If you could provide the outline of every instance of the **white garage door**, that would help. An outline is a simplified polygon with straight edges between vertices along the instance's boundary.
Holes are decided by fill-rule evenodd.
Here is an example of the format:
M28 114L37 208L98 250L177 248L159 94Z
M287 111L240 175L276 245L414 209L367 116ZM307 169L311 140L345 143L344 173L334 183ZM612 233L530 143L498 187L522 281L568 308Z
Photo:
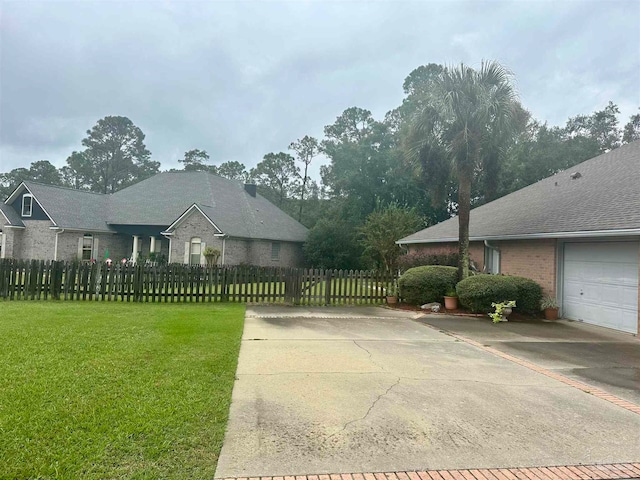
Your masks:
M563 313L564 317L632 333L638 333L638 296L639 242L603 242L601 243L567 243L564 247Z

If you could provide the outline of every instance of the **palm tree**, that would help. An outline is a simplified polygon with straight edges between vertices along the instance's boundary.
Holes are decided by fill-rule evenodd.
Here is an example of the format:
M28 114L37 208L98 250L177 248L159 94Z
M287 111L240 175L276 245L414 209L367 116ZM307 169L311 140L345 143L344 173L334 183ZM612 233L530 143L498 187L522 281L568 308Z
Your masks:
M433 189L431 193L442 198L447 183L452 176L457 182L459 233L459 275L462 280L469 275L469 217L471 205L471 191L473 180L484 170L497 174L502 147L513 137L515 118L518 112L517 96L511 82L512 73L497 62L483 62L478 70L463 64L453 67L445 67L435 80L422 109L412 119L405 146L409 159L420 166Z

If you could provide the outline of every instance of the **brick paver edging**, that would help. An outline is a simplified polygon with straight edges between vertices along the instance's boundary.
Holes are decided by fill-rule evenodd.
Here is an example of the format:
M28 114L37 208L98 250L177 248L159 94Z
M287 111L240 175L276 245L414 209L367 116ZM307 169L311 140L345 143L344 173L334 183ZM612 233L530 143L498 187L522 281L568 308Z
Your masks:
M547 467L516 468L476 469L452 470L437 470L402 472L371 473L310 475L292 476L242 477L228 478L222 480L591 480L605 480L640 479L640 462L631 464L574 465Z
M563 375L551 371L533 363L495 349L463 336L426 323L423 323L427 326L438 331L500 357L556 380L614 404L636 414L640 414L640 405L632 403L593 386L577 381L571 379Z

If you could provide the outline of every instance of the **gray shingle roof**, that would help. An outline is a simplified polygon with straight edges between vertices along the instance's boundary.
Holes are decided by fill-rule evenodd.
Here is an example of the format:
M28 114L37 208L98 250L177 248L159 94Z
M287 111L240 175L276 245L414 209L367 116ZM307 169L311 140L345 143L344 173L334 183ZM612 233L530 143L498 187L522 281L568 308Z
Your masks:
M165 172L152 177L116 193L111 196L111 211L108 222L112 224L161 225L168 226L172 223L194 203L198 204L224 233L234 237L255 238L289 241L305 241L308 232L306 228L260 195L253 197L246 192L242 183L201 172Z
M55 223L62 228L70 228L97 232L104 231L111 231L106 222L109 210L109 195L105 195L33 182L23 182L25 184Z
M628 229L640 229L640 141L636 141L582 163L489 203L473 209L470 216L470 238L483 239L551 234L566 232L583 232ZM458 241L458 218L454 217L401 239L399 243L420 243ZM581 176L575 180L570 177L573 172L579 172Z
M14 209L9 205L3 204L5 203L0 203L0 219L4 224L4 219L8 220L10 225L24 227L24 223L22 221L20 217Z
M198 204L225 234L236 237L304 242L307 235L308 229L258 194L254 198L246 192L242 183L201 172L166 172L154 176L111 195L105 195L31 182L23 182L59 227L95 231L113 231L119 225L150 225L168 227L194 203ZM20 218L10 206L2 204L7 210L12 212L20 223Z

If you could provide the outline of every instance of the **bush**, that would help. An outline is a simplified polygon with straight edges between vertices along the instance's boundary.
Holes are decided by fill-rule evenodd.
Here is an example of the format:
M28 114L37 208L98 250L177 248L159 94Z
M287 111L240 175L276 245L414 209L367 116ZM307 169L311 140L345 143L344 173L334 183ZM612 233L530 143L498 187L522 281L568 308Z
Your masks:
M506 277L513 281L517 290L516 297L518 312L532 314L540 311L540 305L543 295L541 286L534 281L528 278L513 276L515 277Z
M398 282L400 291L400 295L405 302L419 305L432 302L442 302L444 296L447 292L455 287L457 280L457 268L448 266L422 266L407 270L400 278Z
M443 251L434 253L416 252L405 254L399 257L398 262L400 270L404 272L411 268L430 265L450 266L457 267L459 255L458 252Z
M523 277L496 275L476 275L467 278L457 284L456 289L461 305L476 313L486 313L492 310L491 303L515 300L517 311L524 313L534 313L538 311L542 293L541 287L534 281Z

